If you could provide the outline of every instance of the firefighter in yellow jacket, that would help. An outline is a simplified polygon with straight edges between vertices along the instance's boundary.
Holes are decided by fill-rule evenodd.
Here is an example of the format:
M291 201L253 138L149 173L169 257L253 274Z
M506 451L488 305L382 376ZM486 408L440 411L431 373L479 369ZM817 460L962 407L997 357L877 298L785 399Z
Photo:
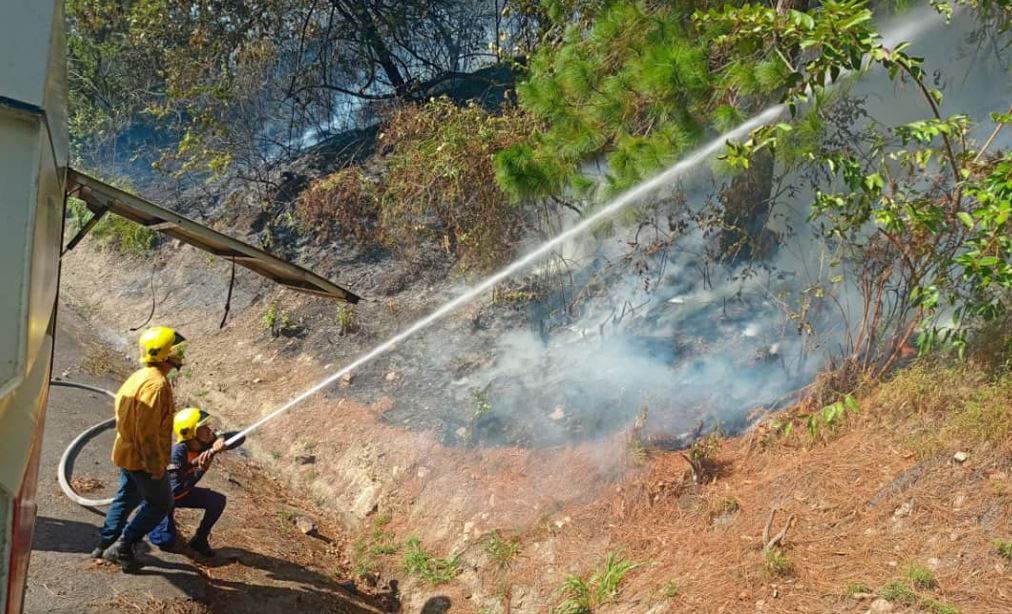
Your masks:
M161 521L172 508L171 486L166 473L171 450L174 403L172 387L167 377L171 371L181 366L184 338L170 327L154 327L143 332L139 340L142 368L133 373L119 389L115 399L116 435L112 453L113 463L120 468L119 488L107 513L104 525L100 532L100 543L91 554L119 564L126 570L137 568L133 547ZM138 513L128 522L129 517L136 507Z

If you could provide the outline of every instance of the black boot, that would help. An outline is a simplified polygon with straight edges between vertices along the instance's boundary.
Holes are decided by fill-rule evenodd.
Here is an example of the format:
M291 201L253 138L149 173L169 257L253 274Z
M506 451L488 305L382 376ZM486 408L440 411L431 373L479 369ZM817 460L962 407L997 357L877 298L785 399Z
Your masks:
M103 556L103 552L113 543L109 542L102 541L92 550L90 555L92 559L101 559Z
M116 563L122 567L125 572L133 571L141 567L135 557L133 549L134 545L126 542L121 538L113 544L102 553L102 558L108 561Z
M216 552L211 548L206 537L202 536L196 536L187 543L189 547L198 553L206 557L212 558L216 556Z

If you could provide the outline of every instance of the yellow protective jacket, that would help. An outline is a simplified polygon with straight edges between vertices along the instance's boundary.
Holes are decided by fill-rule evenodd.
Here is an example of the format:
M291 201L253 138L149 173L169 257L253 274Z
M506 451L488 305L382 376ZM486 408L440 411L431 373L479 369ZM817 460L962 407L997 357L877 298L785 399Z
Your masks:
M112 461L117 466L130 471L143 471L150 474L154 479L161 479L170 460L174 403L171 385L156 367L147 366L133 373L119 389L115 399L116 435L112 453Z

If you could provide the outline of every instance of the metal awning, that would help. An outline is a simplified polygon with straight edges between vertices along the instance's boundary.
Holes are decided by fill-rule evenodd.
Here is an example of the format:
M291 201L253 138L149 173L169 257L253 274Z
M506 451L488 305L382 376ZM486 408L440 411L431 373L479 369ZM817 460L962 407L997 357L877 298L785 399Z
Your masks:
M360 300L359 296L306 269L279 258L250 245L227 236L171 211L72 169L68 169L67 192L84 201L94 216L68 244L67 250L73 248L102 215L110 212L221 257L233 259L236 263L280 284L296 290L356 303Z

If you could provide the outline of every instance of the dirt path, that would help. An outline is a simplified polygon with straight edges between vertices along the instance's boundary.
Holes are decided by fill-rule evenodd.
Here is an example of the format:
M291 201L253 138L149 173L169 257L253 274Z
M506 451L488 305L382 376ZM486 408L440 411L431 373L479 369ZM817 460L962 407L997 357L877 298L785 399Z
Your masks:
M187 557L149 550L139 556L146 566L138 574L125 574L110 565L91 560L87 554L95 544L102 514L76 506L61 494L55 476L60 455L73 436L111 415L110 401L101 395L53 387L48 408L39 487L39 509L25 604L26 613L99 611L104 612L134 611L179 613L202 612L337 612L353 614L387 611L397 608L394 595L363 595L343 580L349 577L344 538L337 526L240 454L225 455L204 481L230 498L227 510L211 538L220 555L214 560L192 560ZM87 323L68 309L62 308L53 375L114 390L129 367L118 354L97 342ZM76 463L74 482L94 497L108 496L115 487L116 474L107 457L113 435L107 433L87 447ZM189 535L200 517L185 509L176 513L183 535ZM318 525L312 537L299 532L293 520L302 515Z

